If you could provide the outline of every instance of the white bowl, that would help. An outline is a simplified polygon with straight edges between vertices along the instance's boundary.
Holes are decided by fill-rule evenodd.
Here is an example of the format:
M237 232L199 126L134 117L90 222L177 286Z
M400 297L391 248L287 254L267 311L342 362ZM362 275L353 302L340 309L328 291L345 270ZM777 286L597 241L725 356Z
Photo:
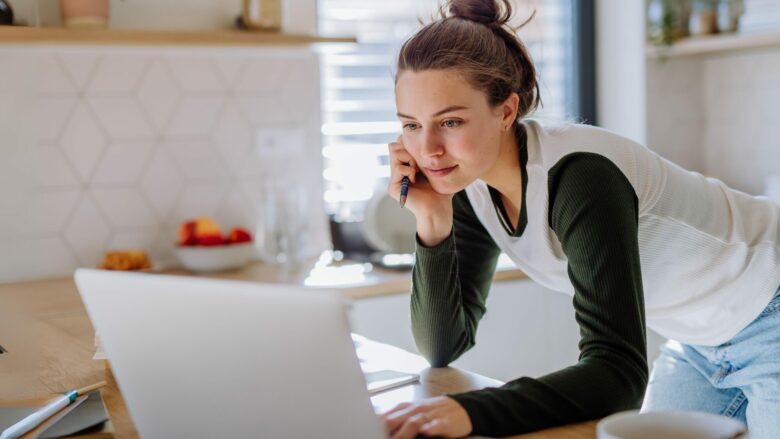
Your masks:
M253 241L243 243L229 244L214 246L175 246L175 253L182 267L194 272L213 272L239 269L247 265L255 255L256 251Z
M602 439L650 439L667 438L690 439L708 439L747 438L741 435L747 431L745 425L734 419L710 413L677 411L665 411L638 413L636 410L614 414L603 419L597 424L597 438Z

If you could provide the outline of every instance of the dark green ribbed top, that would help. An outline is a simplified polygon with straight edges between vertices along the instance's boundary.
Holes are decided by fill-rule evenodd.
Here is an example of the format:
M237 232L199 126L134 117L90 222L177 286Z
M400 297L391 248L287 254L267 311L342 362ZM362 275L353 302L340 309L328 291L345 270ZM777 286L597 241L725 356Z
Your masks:
M580 327L579 361L574 365L538 378L520 377L502 386L452 395L468 412L476 435L501 436L523 433L563 424L598 418L620 410L636 408L640 405L647 382L646 346L643 296L637 234L637 198L631 185L616 165L602 156L589 153L575 153L562 158L549 172L549 225L557 236L568 259L568 273L574 288L575 317ZM465 192L461 191L453 197L454 219L453 232L446 240L431 248L417 244L411 305L413 333L419 350L435 368L446 366L474 345L478 323L486 311L485 305L500 251L475 214ZM523 237L527 217L524 202L516 230L509 228L504 232ZM522 144L521 162L524 181L526 157ZM500 204L496 206L496 215L507 215ZM502 203L496 193L492 202ZM503 224L512 224L504 217Z

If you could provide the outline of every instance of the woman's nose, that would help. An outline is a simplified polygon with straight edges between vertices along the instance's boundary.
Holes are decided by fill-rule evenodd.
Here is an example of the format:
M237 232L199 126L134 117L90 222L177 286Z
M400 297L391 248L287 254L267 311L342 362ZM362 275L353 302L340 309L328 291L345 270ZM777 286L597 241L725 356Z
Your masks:
M440 137L436 135L436 132L428 131L423 137L420 151L423 156L436 156L444 154L444 146Z

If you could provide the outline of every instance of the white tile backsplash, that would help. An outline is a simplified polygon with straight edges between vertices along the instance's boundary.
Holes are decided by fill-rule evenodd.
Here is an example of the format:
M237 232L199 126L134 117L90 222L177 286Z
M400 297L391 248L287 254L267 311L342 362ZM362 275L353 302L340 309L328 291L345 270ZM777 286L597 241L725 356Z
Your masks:
M74 167L65 156L61 147L57 145L51 145L39 144L32 147L34 156L33 179L34 186L40 188L50 188L77 187L82 183Z
M308 253L315 254L328 246L327 223L322 202L322 166L320 133L318 56L307 49L231 48L102 47L38 46L34 51L22 46L0 46L0 84L15 83L13 87L0 87L0 125L5 135L0 141L2 179L0 225L0 282L69 275L79 266L96 266L109 249L144 248L158 267L171 264L179 223L195 216L211 215L226 229L239 225L252 229L261 222L263 187L268 180L287 185L301 184L310 195L307 229ZM280 129L299 131L306 144L291 151L289 157L277 160L255 155L255 131Z
M103 187L91 189L91 194L101 212L107 217L113 230L117 230L137 228L152 227L160 222L149 203L138 189L134 187L126 188L108 188Z
M172 118L165 129L163 134L168 138L182 138L205 137L209 136L217 119L223 108L225 101L224 95L218 94L219 95L203 96L194 95L184 97L180 100Z
M107 138L93 114L84 103L78 103L60 138L60 144L64 153L78 173L83 182L89 181L96 166L100 159L103 152L107 146Z
M168 149L157 146L154 155L148 164L142 178L140 185L142 191L155 209L159 217L165 220L171 216L176 201L184 185L184 177L171 156L171 152Z
M64 232L65 241L73 251L82 265L93 267L97 265L101 258L101 254L106 248L111 235L110 225L106 219L89 196L85 196L79 203L69 221Z
M38 92L42 95L75 95L78 91L76 86L71 80L69 75L65 71L64 67L56 56L44 56L40 61L39 67L41 71L40 85Z
M136 91L136 95L141 106L155 127L157 133L162 133L169 122L173 112L176 108L180 93L178 87L173 75L164 63L158 60L153 62L143 78Z
M88 93L100 95L103 94L129 94L135 90L143 75L147 69L151 59L149 55L142 53L105 53L100 56L95 71L86 89Z
M211 59L201 57L189 56L185 56L168 59L167 63L176 78L181 90L186 93L221 93L227 90L226 82L224 82Z
M30 235L45 235L60 234L63 230L68 220L82 197L81 191L73 189L66 189L41 192L36 193L29 203L31 210L28 217L32 221L27 225L28 231L21 234Z
M151 122L138 101L133 95L118 97L89 97L88 101L97 119L108 136L114 139L126 139L149 138L155 135L155 130Z
M154 142L150 140L143 140L141 141L116 141L109 144L97 166L92 182L97 185L110 184L133 184L137 183L147 166L154 148Z
M67 123L72 117L78 101L76 97L40 97L34 100L34 112L40 120L46 122L38 124L35 134L39 142L56 142L60 138Z
M88 52L73 52L63 56L57 55L58 59L75 86L77 91L84 92L91 79L100 56L96 53Z

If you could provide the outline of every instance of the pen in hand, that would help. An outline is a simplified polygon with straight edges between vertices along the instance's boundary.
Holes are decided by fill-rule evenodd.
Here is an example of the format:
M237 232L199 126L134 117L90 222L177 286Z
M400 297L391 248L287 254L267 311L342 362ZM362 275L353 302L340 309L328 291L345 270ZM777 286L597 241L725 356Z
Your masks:
M408 176L404 176L402 180L401 186L400 199L400 207L403 208L405 204L407 197L408 193L408 189L410 181Z

